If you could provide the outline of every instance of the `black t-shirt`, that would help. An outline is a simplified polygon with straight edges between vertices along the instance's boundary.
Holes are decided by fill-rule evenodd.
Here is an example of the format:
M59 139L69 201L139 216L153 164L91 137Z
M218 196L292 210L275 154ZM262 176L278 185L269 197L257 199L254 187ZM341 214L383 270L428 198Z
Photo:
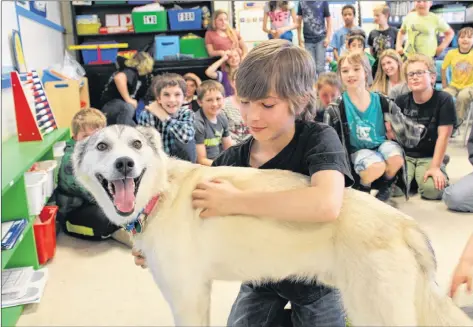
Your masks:
M396 45L396 40L398 31L395 27L390 27L386 30L381 31L379 30L372 30L368 37L368 45L373 48L374 52L374 58L378 58L384 50L391 49L395 49Z
M404 115L416 122L425 126L427 130L425 137L421 140L416 148L405 148L406 155L415 158L422 158L433 157L436 143L438 136L438 127L446 125L455 125L457 120L455 108L452 96L446 92L434 90L433 96L426 102L422 104L415 103L412 92L398 96L394 102L401 108Z
M258 168L263 169L278 169L290 171L302 174L307 176L311 176L315 173L322 170L336 170L342 173L345 177L345 185L349 186L353 185L353 179L345 151L335 130L331 127L327 125L314 122L308 122L296 121L296 130L293 138L288 145L284 148L274 157ZM249 139L228 149L218 156L213 162L213 166L227 166L250 167L250 150L254 139L251 136Z
M126 67L122 71L118 71L112 74L107 83L102 94L101 99L101 106L105 105L106 103L114 99L123 99L123 98L118 90L114 80L115 75L120 72L122 72L126 75L127 81L128 92L129 92L131 98L135 98L138 91L142 83L139 76L137 71L135 69Z

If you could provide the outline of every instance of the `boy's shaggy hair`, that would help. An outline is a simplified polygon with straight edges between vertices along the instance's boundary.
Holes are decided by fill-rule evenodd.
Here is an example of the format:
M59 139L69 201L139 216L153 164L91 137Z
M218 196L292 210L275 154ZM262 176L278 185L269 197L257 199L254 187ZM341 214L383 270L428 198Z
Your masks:
M213 91L217 91L221 93L224 97L225 96L225 92L224 88L222 84L214 80L206 80L198 87L197 92L197 96L198 100L202 101L207 92Z
M94 108L84 108L77 112L72 119L71 126L72 135L76 136L79 132L83 131L88 128L95 129L100 129L106 127L107 123L105 115L99 110Z
M159 98L161 95L161 91L165 88L174 86L178 86L182 91L184 95L187 89L187 85L184 78L181 75L173 73L163 73L165 74L154 76L153 80L151 88L152 88L155 98Z
M267 98L272 93L283 100L288 101L291 112L295 115L306 120L312 120L314 117L316 98L315 91L313 87L316 74L315 67L315 63L310 54L305 50L300 48L285 40L279 39L275 39L263 42L251 50L243 61L238 69L235 82L238 96L251 101L255 101Z

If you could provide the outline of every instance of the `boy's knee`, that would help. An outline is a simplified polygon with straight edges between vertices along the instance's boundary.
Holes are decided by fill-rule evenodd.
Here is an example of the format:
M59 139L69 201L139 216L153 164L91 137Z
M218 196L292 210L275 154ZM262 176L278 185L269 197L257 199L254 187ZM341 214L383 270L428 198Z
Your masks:
M419 194L420 194L422 198L429 200L439 200L442 198L443 190L439 190L435 188L434 182L432 178L430 176L424 184L424 182L420 183L419 188Z
M399 170L404 164L404 158L400 155L396 155L391 157L386 161L387 165L387 169L394 169Z
M468 204L468 193L463 190L455 185L451 185L444 190L443 194L442 199L448 208L448 209L456 211L467 211L464 205Z

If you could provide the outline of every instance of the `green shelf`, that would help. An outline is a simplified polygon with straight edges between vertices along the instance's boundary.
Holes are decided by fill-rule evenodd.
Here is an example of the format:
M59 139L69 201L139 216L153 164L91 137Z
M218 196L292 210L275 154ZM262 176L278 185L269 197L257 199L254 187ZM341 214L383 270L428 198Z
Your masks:
M52 152L53 145L57 142L68 138L69 134L69 128L59 128L44 137L43 141L25 142L19 142L16 136L14 136L2 143L2 196L13 186L34 163L42 158L50 151L52 160Z
M54 159L53 147L56 142L69 140L70 136L70 132L68 128L60 128L45 136L42 141L26 142L19 142L15 135L2 143L2 196L1 221L4 222L21 218L27 218L28 222L21 237L12 249L1 251L2 269L25 267L30 266L36 269L40 268L37 252L33 225L36 216L30 216L29 214L25 183L24 180L24 173L29 170L34 163L38 161ZM24 305L17 306L1 309L1 322L2 326L15 326L23 311Z

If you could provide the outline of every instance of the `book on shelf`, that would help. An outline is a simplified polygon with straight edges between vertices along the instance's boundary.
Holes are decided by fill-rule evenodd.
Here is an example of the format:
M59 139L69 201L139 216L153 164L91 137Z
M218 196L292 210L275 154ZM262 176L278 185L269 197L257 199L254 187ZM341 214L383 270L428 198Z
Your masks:
M19 220L14 220L6 222L3 222L1 226L2 230L2 234L1 249L4 250L9 250L13 248L18 241L22 239L23 232L28 223L28 219L17 219Z

